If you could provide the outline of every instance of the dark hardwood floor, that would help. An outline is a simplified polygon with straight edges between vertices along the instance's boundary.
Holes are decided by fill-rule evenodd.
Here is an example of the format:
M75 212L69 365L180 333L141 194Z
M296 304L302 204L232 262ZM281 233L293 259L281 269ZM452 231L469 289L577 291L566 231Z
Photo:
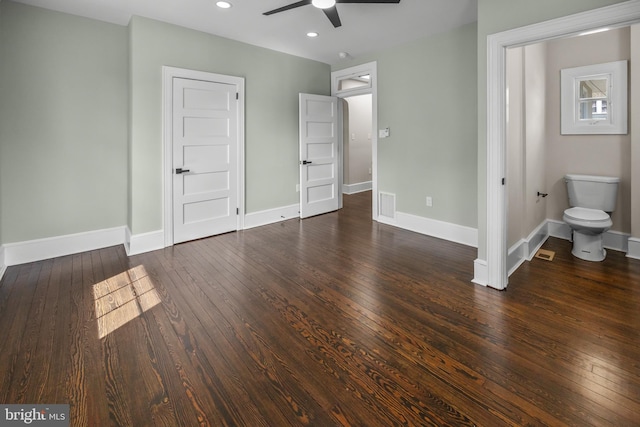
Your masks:
M544 247L557 252L554 261L535 259L523 265L511 278L508 290L502 292L471 284L476 250L370 221L370 193L346 196L344 210L300 221L295 220L193 242L128 258L121 246L8 268L0 286L0 401L4 403L70 403L71 426L396 426L640 426L640 263L611 250L603 263L589 263L570 256L570 243L551 238Z

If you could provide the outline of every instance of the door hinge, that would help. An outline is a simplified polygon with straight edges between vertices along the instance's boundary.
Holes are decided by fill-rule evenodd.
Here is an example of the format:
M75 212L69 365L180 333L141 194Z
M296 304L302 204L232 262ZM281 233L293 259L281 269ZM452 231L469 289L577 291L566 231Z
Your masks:
M236 208L236 215L239 215L239 208Z
M239 100L239 94L237 91L236 96L236 100Z
M503 186L504 184L505 186L506 181L507 180L503 177L501 181Z

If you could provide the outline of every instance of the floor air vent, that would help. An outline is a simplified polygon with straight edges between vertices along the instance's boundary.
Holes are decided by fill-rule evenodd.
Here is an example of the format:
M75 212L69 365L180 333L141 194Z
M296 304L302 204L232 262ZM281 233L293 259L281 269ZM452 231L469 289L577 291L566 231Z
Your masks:
M380 216L395 220L396 204L396 200L395 194L380 192L379 195L379 214Z

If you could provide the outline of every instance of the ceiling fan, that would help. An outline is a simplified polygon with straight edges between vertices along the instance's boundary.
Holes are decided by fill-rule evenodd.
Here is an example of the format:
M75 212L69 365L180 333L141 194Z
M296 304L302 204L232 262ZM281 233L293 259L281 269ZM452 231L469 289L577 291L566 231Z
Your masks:
M395 4L400 3L400 0L303 0L263 13L263 15L270 15L307 5L311 4L317 8L322 9L335 28L341 27L341 23L336 6L337 3L342 3L373 4L371 3L380 4Z

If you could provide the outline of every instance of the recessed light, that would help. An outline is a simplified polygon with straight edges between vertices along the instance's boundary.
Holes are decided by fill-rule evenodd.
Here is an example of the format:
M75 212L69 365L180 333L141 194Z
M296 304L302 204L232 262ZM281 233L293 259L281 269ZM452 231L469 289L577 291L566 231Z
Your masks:
M230 2L224 1L217 1L216 4L219 8L227 9L232 7L232 5Z
M314 38L319 36L319 33L315 32L308 32L306 35L311 38Z

